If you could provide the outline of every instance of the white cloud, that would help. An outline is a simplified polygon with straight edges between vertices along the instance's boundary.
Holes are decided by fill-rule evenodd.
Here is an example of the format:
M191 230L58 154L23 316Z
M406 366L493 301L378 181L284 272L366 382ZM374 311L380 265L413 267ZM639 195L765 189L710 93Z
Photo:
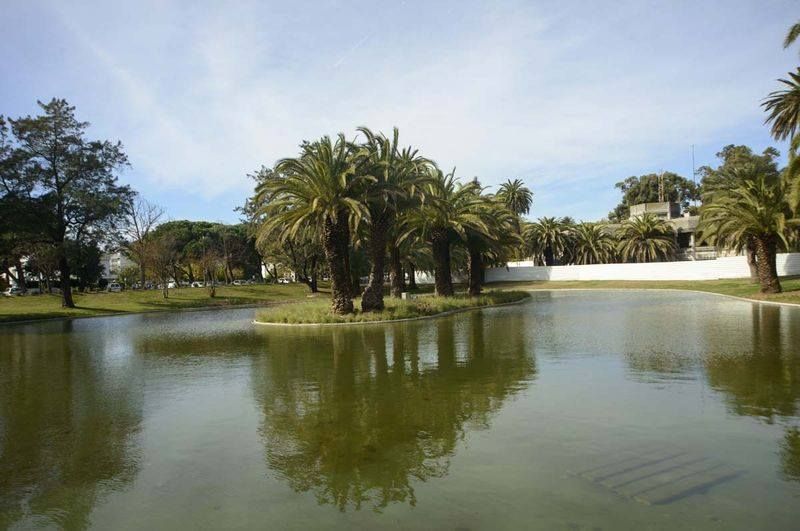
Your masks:
M612 11L601 5L564 4L452 5L440 8L419 4L323 4L304 8L255 2L206 9L192 4L156 2L97 20L95 6L59 8L65 26L113 83L107 112L123 112L120 132L137 171L149 181L140 185L170 187L211 198L250 187L244 174L260 165L294 153L300 140L343 131L351 135L359 124L381 129L400 126L402 141L415 144L445 167L458 166L461 176L479 175L487 185L512 176L526 177L548 197L547 187L570 184L580 197L581 187L602 178L609 188L628 172L646 172L671 163L693 143L711 143L738 128L749 128L763 119L757 103L794 59L781 54L780 38L788 5L763 10L756 3L722 3L695 10L691 4L618 3ZM585 209L586 196L563 201Z

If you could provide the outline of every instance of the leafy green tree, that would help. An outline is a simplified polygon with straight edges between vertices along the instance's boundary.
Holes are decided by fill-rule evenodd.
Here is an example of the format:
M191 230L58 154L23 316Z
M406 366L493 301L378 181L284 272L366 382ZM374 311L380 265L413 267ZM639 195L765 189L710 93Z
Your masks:
M78 289L83 292L87 290L90 286L96 285L102 278L103 268L101 262L102 252L97 242L92 240L67 240L66 245L67 259L71 266L72 274L76 277L77 281Z
M623 222L617 234L619 241L617 250L622 260L626 262L634 262L643 263L665 261L673 258L676 251L675 235L673 229L666 221L647 212L646 214L632 218Z
M483 200L480 194L481 188L477 182L460 183L456 178L454 171L446 175L437 168L431 168L429 178L423 188L424 199L420 207L407 213L404 222L405 229L404 237L415 236L428 243L431 248L434 268L435 293L440 296L450 296L454 294L452 282L451 259L451 246L456 241L466 241L469 230L485 234L489 232L481 215Z
M579 265L598 264L606 264L614 261L616 253L616 241L607 227L601 223L582 222L574 226L571 231L571 248L572 262Z
M632 176L616 184L615 187L621 191L623 195L622 201L609 215L610 220L620 222L628 218L631 206L642 203L660 202L661 180L663 184L663 201L679 203L683 209L687 209L691 201L700 199L700 191L694 182L672 172L665 172L660 175L655 173L638 176Z
M516 179L512 180L508 179L507 181L501 184L497 193L497 197L514 213L519 216L526 215L529 213L533 202L533 193L530 189L526 187L521 179Z
M718 244L740 247L743 242L752 241L755 247L756 263L762 293L779 293L781 289L776 266L776 254L779 247L788 247L788 230L797 223L793 218L788 200L787 179L759 172L753 165L729 170L734 175L730 178L741 184L733 188L723 188L713 193L710 202L701 209L701 228L704 234Z
M40 204L39 221L41 240L53 243L58 251L63 307L74 307L71 288L71 270L67 252L67 242L98 238L111 232L123 216L124 206L132 194L130 187L118 185L116 172L128 163L120 143L85 139L85 132L89 124L75 119L75 109L62 99L54 99L47 103L38 102L43 114L35 117L29 116L10 121L12 133L16 140L15 154L23 160L24 169L15 176L23 181L17 188L25 191L26 200Z
M140 268L136 265L131 265L123 268L117 273L117 279L121 284L127 288L129 288L135 284L137 280L141 281ZM144 282L141 282L141 286L144 287Z
M332 306L333 313L344 314L353 312L352 291L350 287L350 273L348 265L351 232L369 213L361 198L360 193L366 183L374 179L361 172L359 166L362 155L354 153L355 148L341 134L334 142L327 136L313 143L303 144L300 157L283 159L276 166L277 178L267 180L258 191L268 198L266 220L261 230L270 233L277 227L284 227L280 232L280 239L292 237L311 226L320 234L331 278Z

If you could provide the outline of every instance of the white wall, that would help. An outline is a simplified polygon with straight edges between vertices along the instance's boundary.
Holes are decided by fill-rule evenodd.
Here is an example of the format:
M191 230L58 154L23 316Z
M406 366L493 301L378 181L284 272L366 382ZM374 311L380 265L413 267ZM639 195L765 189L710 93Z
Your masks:
M703 280L724 279L748 277L750 272L744 255L732 257L722 257L712 260L666 262L642 264L618 264L551 266L533 266L531 262L510 262L507 267L487 269L485 282L548 280L556 281L577 280ZM779 275L800 275L800 253L786 253L777 255L777 267Z

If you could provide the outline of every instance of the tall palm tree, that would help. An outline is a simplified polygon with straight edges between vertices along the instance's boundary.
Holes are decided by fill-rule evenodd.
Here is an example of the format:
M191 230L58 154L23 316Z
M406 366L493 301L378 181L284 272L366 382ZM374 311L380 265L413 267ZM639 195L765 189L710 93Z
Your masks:
M361 199L363 188L375 179L364 173L361 166L365 154L350 143L340 134L334 142L327 135L314 143L304 143L299 157L282 159L276 165L276 177L267 180L259 187L258 194L262 203L266 205L265 220L259 232L276 234L282 239L296 236L310 225L320 234L331 279L332 311L338 314L352 313L353 307L348 260L351 232L369 213Z
M793 219L788 199L788 179L771 177L760 174L741 176L738 180L741 184L733 189L722 189L715 193L711 202L701 208L701 230L718 243L734 247L741 246L742 242L753 241L756 252L756 263L762 293L780 293L782 288L777 274L776 257L778 247L788 247L787 237L791 226L795 226L798 221ZM746 167L732 171L746 172L753 170Z
M572 253L573 263L581 265L610 263L614 260L616 252L616 242L613 236L605 225L600 223L596 223L582 222L574 226L571 231L572 239Z
M408 213L405 217L403 239L415 235L430 244L434 263L435 291L438 296L453 296L453 290L451 268L451 246L454 241L466 241L468 230L487 233L488 229L480 212L483 200L480 195L481 187L475 180L465 184L458 182L453 171L445 176L441 170L432 167L430 176L424 187L424 197L420 207Z
M618 251L622 260L626 262L630 261L644 263L668 260L674 256L676 249L675 235L673 229L666 221L648 213L630 219L623 222L617 236L619 237Z
M497 193L497 196L511 211L520 216L529 213L533 202L533 192L525 186L523 181L519 179L509 180L501 184Z
M368 251L371 263L369 282L362 295L362 311L376 311L384 309L383 290L387 240L392 238L392 250L396 251L395 236L395 223L397 212L418 195L421 171L429 162L411 148L399 149L399 130L394 128L391 140L382 134L376 134L366 127L361 127L357 130L365 137L364 148L366 153L365 170L373 178L365 189L363 200L369 213L367 220L368 240ZM399 252L394 252L391 261L392 269L400 268ZM394 271L393 279L398 273Z
M542 257L545 265L550 266L555 265L555 260L563 255L568 239L568 232L561 220L554 217L541 217L536 222L528 224L524 227L522 236L528 247L532 255Z
M467 268L468 272L468 292L471 297L480 295L483 281L484 265L487 260L498 263L503 263L507 261L507 257L520 243L520 237L515 229L518 218L517 214L509 209L504 201L496 196L482 196L483 200L480 204L476 204L474 210L483 222L483 226L479 230L475 228L468 228L465 243L468 256Z

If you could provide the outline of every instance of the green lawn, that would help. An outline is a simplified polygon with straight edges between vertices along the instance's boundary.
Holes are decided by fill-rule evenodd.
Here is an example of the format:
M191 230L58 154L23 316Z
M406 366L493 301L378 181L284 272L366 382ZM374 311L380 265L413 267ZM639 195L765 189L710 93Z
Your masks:
M19 297L0 297L0 322L4 322L57 317L80 317L119 313L159 311L206 307L227 307L241 305L265 305L284 301L305 299L309 293L308 287L300 283L284 285L219 286L215 298L210 298L205 288L182 288L169 290L169 299L164 299L160 290L134 291L129 290L119 293L75 293L74 298L77 308L73 309L65 309L61 307L61 298L57 295L38 295Z
M538 281L493 283L486 286L491 288L510 289L603 289L679 289L703 291L754 299L800 304L800 277L782 277L781 282L784 292L780 294L766 295L759 293L759 286L748 279L715 280L707 281Z
M449 298L427 295L408 300L401 300L388 297L384 299L385 309L380 312L357 312L346 315L336 315L332 313L330 299L321 299L278 306L262 310L257 313L256 320L265 323L296 324L325 324L387 321L425 317L452 311L515 302L530 297L526 291L495 290L485 292L479 297L469 297L465 294L458 294L454 297ZM355 301L356 309L360 305L360 299Z

